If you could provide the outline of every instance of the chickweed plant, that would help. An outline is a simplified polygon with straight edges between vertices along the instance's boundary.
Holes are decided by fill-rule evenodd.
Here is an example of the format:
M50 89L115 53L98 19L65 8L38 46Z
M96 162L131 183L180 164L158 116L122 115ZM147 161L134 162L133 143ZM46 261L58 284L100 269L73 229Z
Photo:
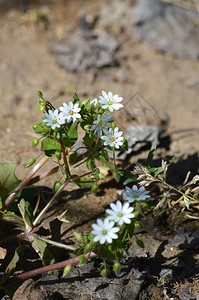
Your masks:
M102 260L100 271L102 276L108 276L112 261L114 273L118 274L120 270L120 262L123 256L123 250L128 246L129 240L134 236L139 247L144 247L143 243L136 235L135 228L142 226L137 217L144 214L144 206L151 198L148 190L144 189L152 183L157 182L163 185L168 192L173 190L183 198L185 206L188 210L190 201L199 201L191 192L191 186L199 180L199 175L195 176L191 181L187 183L180 189L173 187L166 182L167 169L171 162L162 161L162 165L155 168L151 166L156 146L152 146L146 161L146 167L137 163L133 171L118 169L116 163L115 152L128 149L127 141L123 138L123 133L116 125L111 114L115 110L123 109L122 103L123 98L110 92L102 91L102 95L93 100L87 99L81 102L78 96L74 94L73 99L58 108L54 107L49 101L45 100L42 93L38 92L39 99L38 108L43 113L42 122L33 124L32 128L38 136L31 143L33 147L40 145L41 151L37 158L31 158L24 164L24 168L33 167L30 172L21 182L14 174L15 164L0 164L0 218L4 221L14 223L19 231L15 236L10 236L0 241L0 246L2 246L16 238L26 241L16 248L14 255L0 280L0 286L8 295L12 295L19 281L63 267L63 276L67 275L75 263L83 264L86 260L97 257ZM98 166L98 161L110 169L117 182L122 177L126 178L124 185L134 182L132 187L127 186L122 193L122 199L112 203L106 210L103 218L98 218L92 226L89 236L74 231L74 236L77 242L75 246L63 244L44 238L37 233L42 225L45 214L69 184L73 183L80 187L90 188L93 193L98 191L100 181L107 177L101 172ZM32 207L30 199L24 196L23 192L40 181L58 172L61 172L61 179L55 182L53 188L54 194L46 206L37 213L38 203ZM44 266L40 268L16 275L14 273L22 251L28 250L31 246L41 258ZM47 246L48 244L74 251L74 257L65 261L55 263L53 256ZM43 165L48 163L51 158L56 166L43 173L35 175ZM78 133L78 126L83 130L82 147L77 147ZM88 170L80 175L76 173L77 167L86 164ZM6 249L0 247L1 257L6 257ZM108 149L113 152L112 161L109 157ZM165 199L163 199L156 205L157 209Z

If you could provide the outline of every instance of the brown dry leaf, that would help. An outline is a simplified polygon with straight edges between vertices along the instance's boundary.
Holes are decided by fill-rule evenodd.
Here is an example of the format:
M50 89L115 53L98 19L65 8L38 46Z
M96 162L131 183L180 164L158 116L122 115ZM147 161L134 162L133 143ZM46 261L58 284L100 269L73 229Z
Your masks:
M7 249L0 247L0 259L4 259L7 253Z

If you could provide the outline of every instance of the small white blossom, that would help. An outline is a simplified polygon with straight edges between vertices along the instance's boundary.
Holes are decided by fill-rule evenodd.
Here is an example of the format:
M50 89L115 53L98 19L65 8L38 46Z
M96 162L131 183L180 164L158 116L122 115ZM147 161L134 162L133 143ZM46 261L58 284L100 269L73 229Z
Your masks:
M199 182L199 175L195 175L197 176L194 176L190 183L191 184L196 184L197 182L198 180Z
M124 106L118 102L120 102L124 99L123 98L116 94L117 95L113 95L113 93L109 91L108 94L104 91L102 91L102 96L99 96L99 101L102 105L103 110L104 109L108 108L110 112L113 112L113 110L118 110Z
M108 243L112 243L112 240L118 238L118 235L116 234L119 230L119 228L118 227L114 227L114 223L113 221L109 221L106 217L103 222L101 219L97 219L97 224L92 224L92 229L93 227L92 233L94 236L94 242L98 242L98 240L100 244L104 244L107 240Z
M119 224L120 226L124 223L126 224L130 224L131 222L131 218L133 218L136 216L131 212L135 209L133 207L129 207L129 203L127 202L122 205L121 201L117 201L116 204L112 203L110 205L111 209L107 209L106 212L106 213L110 215L106 218L109 220L115 221L114 222Z
M55 111L49 110L48 113L45 113L46 119L43 120L43 122L45 122L47 126L49 126L54 130L56 128L60 128L61 125L65 123L65 120L62 114L60 113L59 113L58 109L53 110Z
M148 195L149 191L146 191L144 187L142 185L139 189L136 185L133 185L132 189L131 189L128 187L125 188L125 191L122 192L123 198L130 203L134 202L135 200L138 201L144 200L151 197Z
M98 101L96 97L95 99L93 99L90 103L90 105L96 107L98 105Z
M164 172L166 173L168 169L168 166L166 161L162 160L162 166L161 166Z
M81 115L79 113L81 110L81 108L80 108L78 103L74 104L70 100L69 104L63 103L63 106L59 108L62 112L64 117L67 121L69 124L72 120L72 122L76 122L77 120L77 119L81 118Z
M123 133L121 130L120 132L117 126L114 130L112 128L108 128L110 129L104 133L107 135L101 136L102 141L103 139L104 141L104 145L107 146L114 147L118 149L119 147L123 145L123 139L122 135Z
M94 131L94 134L97 134L100 138L102 135L102 133L107 131L107 127L112 123L110 123L112 120L112 118L109 113L108 115L105 111L102 115L100 114L98 114L97 118L98 119L93 122L93 126L91 127L91 131Z

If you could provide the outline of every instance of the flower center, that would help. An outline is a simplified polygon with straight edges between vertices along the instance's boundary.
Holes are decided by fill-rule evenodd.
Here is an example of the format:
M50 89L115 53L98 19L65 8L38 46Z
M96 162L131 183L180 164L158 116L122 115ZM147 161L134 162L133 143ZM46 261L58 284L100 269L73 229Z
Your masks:
M57 120L53 120L52 123L55 124L57 123Z
M106 229L105 231L104 229L102 232L102 235L106 235L107 233Z
M122 216L123 218L123 214L121 212L116 215L121 218Z
M112 136L110 139L111 142L114 142L115 140L114 136L113 138Z
M99 126L102 126L103 124L102 120L101 122L100 120L98 123Z
M109 100L107 103L109 106L113 104L112 101Z
M74 113L71 109L69 112L70 115L73 115Z
M135 195L134 193L133 198L138 198L139 197L136 193Z

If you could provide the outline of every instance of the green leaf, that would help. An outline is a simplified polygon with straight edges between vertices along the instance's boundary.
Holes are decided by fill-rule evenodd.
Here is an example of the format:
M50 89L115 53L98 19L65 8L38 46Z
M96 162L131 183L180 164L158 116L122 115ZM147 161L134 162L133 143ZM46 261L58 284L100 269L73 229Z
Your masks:
M183 198L185 205L189 211L189 200L184 194Z
M124 137L123 142L123 147L127 152L128 150L128 142Z
M33 240L32 245L33 249L35 250L42 260L44 266L54 263L54 259L52 254L48 248L46 242L43 241L34 235L31 236L33 236Z
M72 266L71 265L67 265L64 269L62 277L64 277L68 275L68 273L72 270Z
M153 177L157 177L163 170L162 167L155 167L150 169L150 173Z
M121 175L119 171L113 171L113 175L117 182L119 182L121 177Z
M69 129L67 133L68 137L64 142L64 146L66 147L70 147L74 145L78 138L77 128L77 124L76 123L72 123L72 124Z
M155 151L157 147L154 143L151 147L150 152L149 150L149 154L147 158L146 165L147 169L149 169L150 170L152 162L155 152Z
M0 193L1 201L4 202L10 192L14 190L18 185L20 182L20 180L16 177L15 173L16 165L14 164L5 163L1 163L0 166Z
M80 101L78 95L75 93L73 96L73 102L74 104Z
M122 170L124 169L120 170L122 176L128 178L124 181L123 185L125 185L129 183L137 181L137 176L130 171L128 170Z
M92 145L94 140L94 136L92 134L88 133L87 132L83 138L83 142L87 149L90 149Z
M42 141L41 144L41 151L44 151L46 156L49 156L50 157L54 155L57 150L61 151L62 149L60 144L53 139L45 137Z
M127 224L126 227L131 238L133 236L135 227L133 221L131 224Z
M111 245L110 245L102 244L104 245L99 245L99 257L103 259L103 260L114 261L115 259L115 249L113 250L111 249Z
M73 181L75 184L81 188L85 187L86 188L90 188L95 182L94 180L85 178L80 178L78 179ZM79 176L77 175L73 176L75 177Z
M113 171L117 172L116 167L115 169L115 165L108 161L107 161L103 155L96 151L93 153L93 155L96 159L100 161L110 169Z
M12 276L15 270L17 264L19 260L19 254L25 250L31 248L27 245L20 245L20 246L16 248L14 256L9 264L9 267L8 265L7 270L5 274L1 277L0 284L2 284L7 280L8 280L9 277Z
M2 220L13 224L20 228L21 230L25 230L24 222L23 221L22 217L19 216L14 213L15 212L9 211L0 211L0 220Z
M143 241L139 239L136 239L136 242L139 247L144 248L145 247Z
M19 209L25 224L26 230L30 231L32 229L33 215L33 214L31 206L29 202L25 202L24 199L21 199L20 203L18 205Z

